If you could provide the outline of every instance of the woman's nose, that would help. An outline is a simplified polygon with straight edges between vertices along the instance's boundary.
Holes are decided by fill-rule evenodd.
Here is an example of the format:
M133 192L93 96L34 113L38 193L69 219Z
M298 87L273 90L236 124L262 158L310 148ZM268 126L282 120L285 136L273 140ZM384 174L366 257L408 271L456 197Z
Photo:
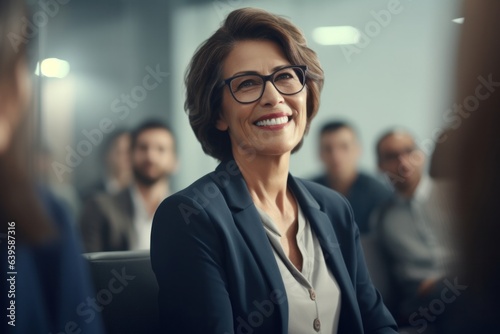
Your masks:
M282 95L276 88L272 83L271 81L267 81L265 84L263 94L259 102L263 105L269 105L273 106L283 101L284 99Z

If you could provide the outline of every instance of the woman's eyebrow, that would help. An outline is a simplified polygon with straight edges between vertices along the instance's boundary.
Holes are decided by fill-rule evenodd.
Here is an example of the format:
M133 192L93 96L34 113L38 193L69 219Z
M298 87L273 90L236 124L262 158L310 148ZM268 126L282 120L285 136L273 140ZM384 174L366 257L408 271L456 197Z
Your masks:
M251 74L255 74L262 75L257 71L247 70L249 71L242 71L234 73L231 77L237 76L240 75ZM285 67L290 66L291 65L283 64L285 65L280 65L276 66L271 69L271 73L273 73L278 70Z

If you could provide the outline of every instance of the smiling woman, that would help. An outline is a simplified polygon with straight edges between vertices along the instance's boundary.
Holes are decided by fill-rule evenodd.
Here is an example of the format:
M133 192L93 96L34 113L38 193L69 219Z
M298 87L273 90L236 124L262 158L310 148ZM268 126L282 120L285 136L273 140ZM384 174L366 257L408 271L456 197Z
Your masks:
M225 80L228 87L224 87L220 117L216 124L216 128L229 134L233 157L238 161L243 153L238 147L251 147L256 154L289 155L292 150L301 142L308 122L306 108L307 92L303 89L305 82L304 66L291 67L280 48L276 43L269 41L253 40L237 41L232 50L228 55L223 65L223 77L231 77ZM252 73L272 73L267 76L262 76L258 74L247 74ZM272 85L268 84L265 79L271 81ZM245 64L242 71L242 64Z
M258 41L273 43L272 50L278 54L282 61L281 65L307 66L305 82L308 97L307 102L307 112L308 124L317 113L319 106L320 92L323 86L323 72L320 66L319 61L314 51L307 47L305 39L300 30L290 22L280 17L271 18L263 15L261 10L252 9L245 11L234 11L226 20L224 25L213 35L203 43L191 60L186 77L187 94L185 103L185 107L188 112L191 125L205 152L219 160L229 159L233 151L227 132L219 130L214 126L218 119L224 94L232 94L234 85L229 87L231 93L223 85L223 80L249 71L257 75L256 68L237 68L238 73L227 73L229 69L222 60L226 59L232 52L231 58L235 59L240 56L252 59L259 53L251 47ZM235 48L235 44L245 42L241 48ZM246 56L240 54L252 51Z
M396 326L369 277L359 241L359 235L350 206L337 192L289 175L290 155L299 149L312 120L318 111L320 91L323 85L323 72L314 51L307 47L303 34L290 21L262 10L246 8L231 12L221 27L195 52L186 75L187 94L185 103L191 125L205 152L221 161L215 172L206 175L187 188L167 198L160 206L155 215L151 240L151 260L160 288L159 307L165 333L306 333L311 332L334 333L396 333Z

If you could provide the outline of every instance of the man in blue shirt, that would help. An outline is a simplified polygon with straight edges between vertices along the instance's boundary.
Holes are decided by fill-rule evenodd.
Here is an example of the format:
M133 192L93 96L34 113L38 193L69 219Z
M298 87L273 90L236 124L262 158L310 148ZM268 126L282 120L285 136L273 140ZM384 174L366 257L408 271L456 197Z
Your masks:
M328 122L323 126L320 132L319 144L320 150L320 157L325 169L325 174L314 178L313 181L336 190L345 196L351 204L354 213L355 219L362 234L370 232L370 218L377 207L391 196L390 190L373 177L358 170L358 163L361 153L361 148L355 130L350 124L340 121Z

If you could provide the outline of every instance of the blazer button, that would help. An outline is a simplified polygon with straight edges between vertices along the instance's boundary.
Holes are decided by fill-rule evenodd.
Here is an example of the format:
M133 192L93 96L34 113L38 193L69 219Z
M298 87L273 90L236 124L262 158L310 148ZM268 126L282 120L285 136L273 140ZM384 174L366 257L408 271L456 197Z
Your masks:
M310 295L310 299L314 301L315 299L316 301L316 294L314 289L310 288L309 291Z
M314 319L313 323L313 327L316 332L319 332L321 328L321 324L319 319L317 318L315 319Z

